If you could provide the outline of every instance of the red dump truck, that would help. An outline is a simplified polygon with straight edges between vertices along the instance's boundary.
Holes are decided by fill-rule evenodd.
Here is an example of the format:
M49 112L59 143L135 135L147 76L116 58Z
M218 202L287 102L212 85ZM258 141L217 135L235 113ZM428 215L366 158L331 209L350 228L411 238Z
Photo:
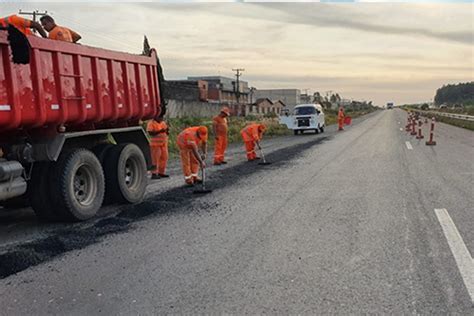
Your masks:
M135 55L30 36L20 36L14 31L0 30L0 203L6 204L20 197L31 205L38 217L45 220L85 220L95 215L104 203L137 203L143 198L148 182L147 171L151 166L151 162L147 137L140 122L154 117L161 110L157 58L155 50L151 50L150 56Z

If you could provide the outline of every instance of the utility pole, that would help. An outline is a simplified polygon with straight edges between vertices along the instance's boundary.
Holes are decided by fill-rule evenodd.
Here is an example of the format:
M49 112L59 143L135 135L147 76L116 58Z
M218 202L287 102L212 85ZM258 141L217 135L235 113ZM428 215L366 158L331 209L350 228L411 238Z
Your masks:
M239 103L240 95L240 77L242 74L241 72L245 71L245 69L238 68L236 69L231 69L236 72L236 83L234 87L234 88L236 95L237 103Z
M238 68L236 69L231 69L236 72L236 81L234 87L234 92L235 90L237 104L238 110L238 115L240 115L244 116L245 114L245 110L241 107L240 102L240 77L242 74L241 72L245 71L245 69Z
M46 11L40 12L39 10L35 10L31 12L22 11L20 8L19 12L19 16L20 15L32 16L32 20L35 22L37 22L37 16L43 16L47 15L48 12ZM31 30L35 33L37 32L35 29Z
M19 13L19 15L25 15L34 17L31 19L35 22L37 22L37 16L42 16L47 15L48 12L46 11L40 12L39 10L35 10L31 12L22 11L20 8Z

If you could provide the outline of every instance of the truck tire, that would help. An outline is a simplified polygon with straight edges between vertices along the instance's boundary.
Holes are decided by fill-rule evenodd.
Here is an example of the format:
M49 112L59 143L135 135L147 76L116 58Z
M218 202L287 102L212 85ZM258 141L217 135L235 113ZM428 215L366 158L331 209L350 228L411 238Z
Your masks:
M36 162L33 166L31 177L28 183L27 195L30 203L38 219L45 221L54 221L59 219L55 211L55 207L53 199L53 190L54 186L51 185L51 179L52 163L48 162Z
M55 166L53 185L53 190L57 190L55 201L55 208L62 219L69 221L83 221L95 216L102 205L104 197L105 187L104 173L101 165L95 154L88 150L83 148L78 148L62 154Z
M141 201L145 193L148 182L147 173L147 167L144 155L140 148L134 144L116 145L108 151L106 159L104 163L104 167L106 183L106 195L105 199L106 203L136 203Z
M298 135L299 130L298 132L298 130L294 130L294 135Z

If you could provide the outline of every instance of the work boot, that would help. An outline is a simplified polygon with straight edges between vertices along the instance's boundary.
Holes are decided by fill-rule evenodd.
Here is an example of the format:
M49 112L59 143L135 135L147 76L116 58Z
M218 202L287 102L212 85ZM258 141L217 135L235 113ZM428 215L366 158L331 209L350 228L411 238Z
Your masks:
M199 178L195 178L194 181L194 183L199 183L200 185L203 181L203 180Z
M164 178L169 178L170 176L166 174L159 174L159 177Z
M214 162L213 165L218 166L222 164L221 162Z
M262 158L260 157L255 157L254 160L258 160Z
M223 161L219 163L223 164L227 164L229 162L225 161Z
M160 179L160 175L156 174L152 174L152 175L151 179L154 180Z

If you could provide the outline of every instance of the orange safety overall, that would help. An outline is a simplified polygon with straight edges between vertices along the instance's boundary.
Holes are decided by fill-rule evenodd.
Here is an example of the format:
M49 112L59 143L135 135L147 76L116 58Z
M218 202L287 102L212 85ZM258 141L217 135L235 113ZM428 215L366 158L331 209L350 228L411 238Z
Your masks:
M197 131L200 127L189 127L184 130L178 135L177 140L177 144L179 148L181 161L182 163L182 168L186 184L193 184L198 178L199 162L194 155L194 149L198 150L198 146L202 141L197 136Z
M152 174L157 175L157 174L161 175L165 174L167 164L168 156L168 126L164 121L158 122L154 120L150 120L147 125L147 132L157 132L158 134L150 136L150 146L152 162L155 167L152 171Z
M339 130L343 130L344 125L344 121L345 115L344 117L344 112L340 109L338 113L338 128Z
M227 147L228 141L227 135L228 131L228 126L226 118L219 115L213 118L213 124L215 127L216 134L215 137L214 162L216 164L222 163L225 159L225 152Z
M27 35L32 35L31 26L31 21L29 20L16 15L12 15L4 18L0 18L0 27L4 27L5 28L9 26L7 25L12 25L24 34Z
M248 161L254 160L258 157L257 156L255 152L255 142L260 140L262 137L262 133L259 132L259 124L253 123L247 126L243 129L241 131L241 135L244 142Z

